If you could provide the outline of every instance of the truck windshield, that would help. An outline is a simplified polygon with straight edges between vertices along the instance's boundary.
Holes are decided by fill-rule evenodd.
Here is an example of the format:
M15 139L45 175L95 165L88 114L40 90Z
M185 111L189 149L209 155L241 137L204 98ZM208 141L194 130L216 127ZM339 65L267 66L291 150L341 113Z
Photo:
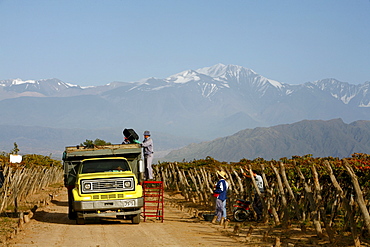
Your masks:
M127 161L122 159L116 159L118 160L111 159L108 159L104 160L87 160L82 163L82 173L87 173L108 172L115 172L130 171L130 168Z

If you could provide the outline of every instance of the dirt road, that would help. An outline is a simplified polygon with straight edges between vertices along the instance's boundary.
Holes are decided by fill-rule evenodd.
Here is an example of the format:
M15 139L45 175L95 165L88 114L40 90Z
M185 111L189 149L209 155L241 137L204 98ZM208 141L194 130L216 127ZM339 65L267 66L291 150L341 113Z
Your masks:
M187 214L176 209L166 206L164 223L150 219L145 222L142 221L139 225L134 225L127 221L115 219L93 220L84 225L76 225L74 221L68 219L67 214L67 197L64 190L48 206L43 208L36 212L33 218L14 239L8 242L7 246L91 246L95 247L112 246L189 246L246 246L236 240L221 233L220 226L215 226L208 222L194 218Z

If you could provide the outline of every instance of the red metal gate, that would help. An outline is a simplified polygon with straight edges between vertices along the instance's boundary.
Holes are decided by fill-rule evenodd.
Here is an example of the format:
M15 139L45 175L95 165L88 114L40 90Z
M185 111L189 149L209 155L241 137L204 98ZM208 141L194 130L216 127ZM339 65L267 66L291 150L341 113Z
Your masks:
M147 217L154 217L158 220L161 220L162 223L164 219L164 193L163 182L161 181L145 181L142 183L143 189L144 205L142 214L144 218L144 222L145 222Z

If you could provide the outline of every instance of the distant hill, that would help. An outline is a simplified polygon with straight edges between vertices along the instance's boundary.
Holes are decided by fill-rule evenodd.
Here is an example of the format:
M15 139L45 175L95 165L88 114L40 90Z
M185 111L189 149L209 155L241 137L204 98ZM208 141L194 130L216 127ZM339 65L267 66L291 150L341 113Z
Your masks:
M243 158L252 159L260 157L268 160L273 159L279 159L283 157L290 157L295 155L302 156L307 154L311 154L315 157L327 157L329 156L342 158L347 157L354 153L370 153L370 121L356 121L349 124L344 123L341 119L328 120L330 121L314 120L306 120L291 124L278 125L270 128L262 128L246 129L238 132L233 135L206 142L195 144L191 144L183 148L171 152L163 158L163 161L177 161L199 159L209 156L220 161L238 161Z
M48 156L50 155L56 159L61 159L64 150L66 146L73 146L81 144L87 139L94 140L98 138L114 144L118 144L122 142L123 139L122 128L80 129L82 128L68 129L42 127L13 125L0 125L0 151L9 152L13 147L14 142L16 142L20 150L20 154L40 154ZM172 136L168 134L152 131L151 133L154 141L155 155L156 159L163 156L173 149L179 148L193 142L199 141L199 139L189 138L181 138ZM142 141L143 137L142 135L144 130L135 129L141 139L138 140Z

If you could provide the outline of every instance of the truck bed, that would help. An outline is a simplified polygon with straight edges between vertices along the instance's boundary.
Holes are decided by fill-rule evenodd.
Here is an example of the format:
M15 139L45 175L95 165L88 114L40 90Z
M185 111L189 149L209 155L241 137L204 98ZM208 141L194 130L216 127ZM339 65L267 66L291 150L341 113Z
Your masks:
M95 157L114 156L122 156L126 154L135 153L141 153L141 148L140 144L112 144L114 145L110 145L96 146L92 148L88 148L80 146L70 146L65 148L65 157L62 159L67 160L79 158L91 158Z

